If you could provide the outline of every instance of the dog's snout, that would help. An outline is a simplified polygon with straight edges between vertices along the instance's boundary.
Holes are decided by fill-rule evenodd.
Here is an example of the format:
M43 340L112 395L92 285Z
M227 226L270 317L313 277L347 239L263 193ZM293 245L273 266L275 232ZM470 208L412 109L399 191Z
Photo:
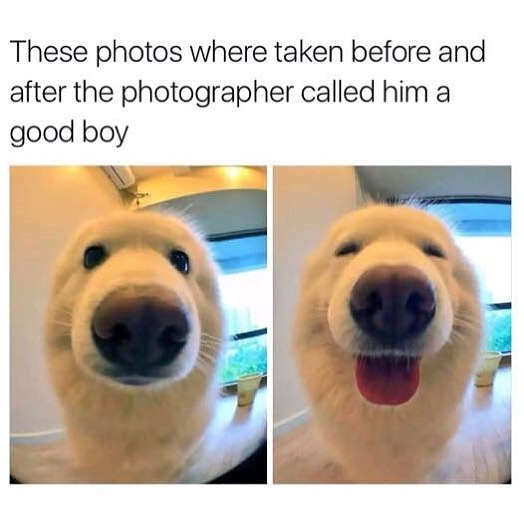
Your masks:
M368 335L384 344L395 345L423 332L435 315L435 295L432 284L426 275L416 268L408 265L380 265L366 271L357 281L350 296L350 311L357 325Z
M170 364L181 351L186 343L190 330L190 326L187 315L182 306L168 293L158 290L141 293L132 288L124 288L114 292L104 299L95 311L91 326L93 338L99 351L105 359L114 364L128 368L136 373L145 372L153 366L164 366Z

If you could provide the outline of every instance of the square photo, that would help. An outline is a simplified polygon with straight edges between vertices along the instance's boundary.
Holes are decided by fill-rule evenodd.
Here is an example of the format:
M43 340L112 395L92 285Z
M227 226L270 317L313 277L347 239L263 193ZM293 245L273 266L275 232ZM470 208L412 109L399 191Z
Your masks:
M267 268L266 168L254 166L16 166L11 168L11 404L11 483L267 483L266 420L267 332L270 315L270 279Z
M511 483L511 169L504 166L383 166L309 167L277 167L274 171L274 283L274 481L278 483Z

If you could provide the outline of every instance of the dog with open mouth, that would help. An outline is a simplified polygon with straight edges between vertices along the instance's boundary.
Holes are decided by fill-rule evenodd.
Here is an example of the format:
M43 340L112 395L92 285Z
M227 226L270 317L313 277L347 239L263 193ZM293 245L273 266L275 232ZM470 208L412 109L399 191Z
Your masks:
M164 214L129 211L103 217L83 227L74 237L58 260L47 317L46 335L48 363L53 383L62 406L68 440L75 462L88 480L98 482L151 482L176 481L195 461L209 425L219 391L217 373L224 337L224 324L217 279L217 269L200 235L183 221Z
M303 276L295 325L295 352L301 377L311 404L313 417L329 454L343 469L348 481L365 482L423 482L436 465L460 421L462 400L473 371L483 338L482 310L475 272L456 244L446 224L422 208L404 205L373 204L344 216L334 224L321 244L308 259Z

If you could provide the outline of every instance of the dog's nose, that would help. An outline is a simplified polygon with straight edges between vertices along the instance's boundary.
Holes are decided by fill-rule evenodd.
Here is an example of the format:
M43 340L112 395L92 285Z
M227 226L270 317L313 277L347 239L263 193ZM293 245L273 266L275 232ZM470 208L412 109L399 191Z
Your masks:
M161 291L142 294L131 288L123 288L111 294L101 302L95 311L91 326L93 338L101 354L110 362L130 369L139 374L154 366L165 366L173 361L185 345L190 329L188 318L182 307L169 295Z
M431 321L435 313L435 294L430 281L421 271L414 267L406 265L380 265L368 270L359 278L354 287L350 299L350 311L355 321L362 331L384 344L398 344L409 338L421 334Z

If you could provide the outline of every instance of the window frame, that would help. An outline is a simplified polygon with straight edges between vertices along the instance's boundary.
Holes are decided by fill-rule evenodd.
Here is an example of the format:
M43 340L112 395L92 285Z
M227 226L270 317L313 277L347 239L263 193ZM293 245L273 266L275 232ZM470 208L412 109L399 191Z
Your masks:
M207 236L206 241L211 244L215 242L240 239L258 236L266 236L266 264L265 268L267 269L267 228L255 228L257 229L252 229L226 233L221 233ZM235 333L229 336L228 342L230 342L249 339L268 334L268 328L266 327L239 333ZM231 392L236 392L238 380L227 382L220 384L223 390ZM267 368L266 372L262 374L262 384L267 384ZM267 352L267 344L266 346L266 354Z

